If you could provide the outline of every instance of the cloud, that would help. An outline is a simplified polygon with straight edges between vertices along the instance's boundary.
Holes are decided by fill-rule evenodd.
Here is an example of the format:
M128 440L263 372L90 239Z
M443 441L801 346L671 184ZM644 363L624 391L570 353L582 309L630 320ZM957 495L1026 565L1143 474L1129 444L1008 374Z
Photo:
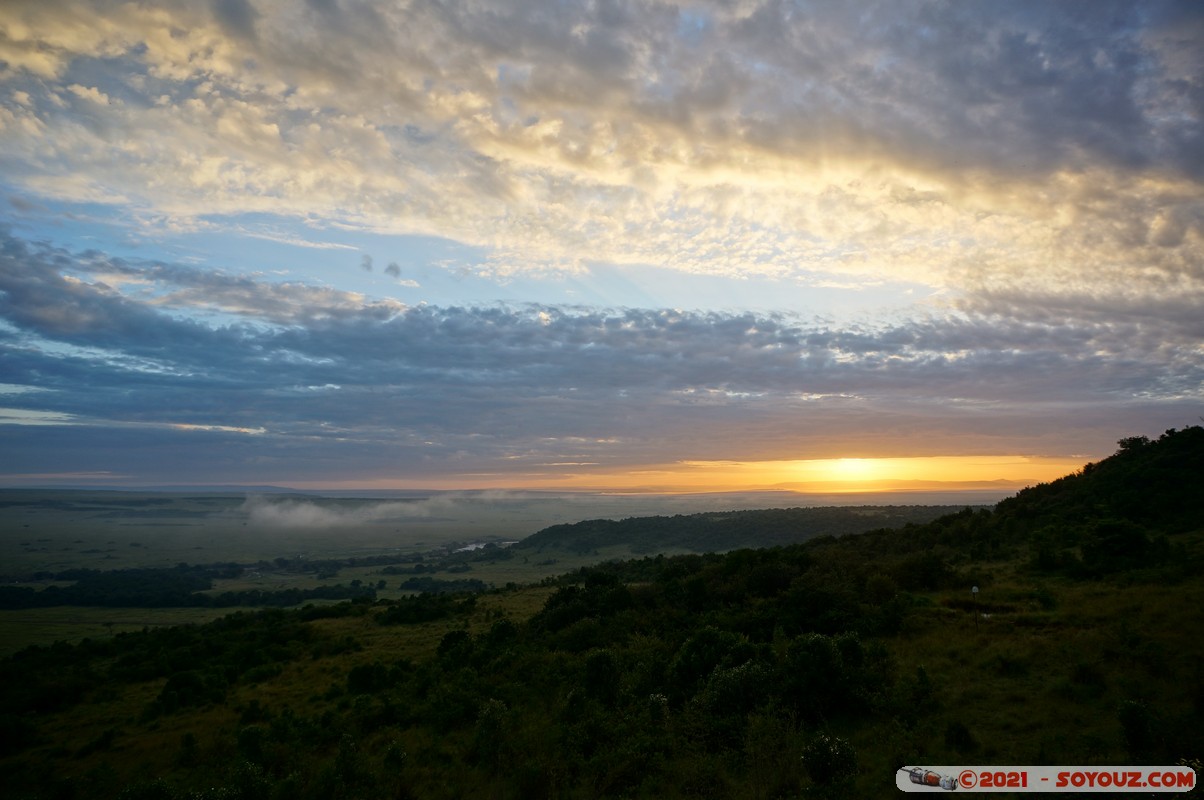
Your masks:
M984 278L1024 285L1070 280L1126 286L1148 266L1199 281L1204 112L1199 12L1182 3L1032 4L889 2L801 7L782 2L573 4L493 3L375 5L221 0L210 5L49 2L7 4L1 16L0 154L11 167L8 179L32 194L137 206L182 224L258 212L331 221L362 230L442 236L491 250L483 269L542 272L588 260L717 275L909 280L961 290Z
M245 230L240 232L246 236L304 248L323 250L356 250L357 248L351 245L320 241L314 241L284 234L251 230Z
M73 84L67 87L68 91L80 98L101 105L110 105L111 99L105 94L94 87L85 87L78 84Z
M249 39L255 39L255 23L260 15L248 0L213 0L212 6L215 19L226 33L236 38Z
M555 306L407 307L323 288L69 251L8 235L0 238L0 364L5 378L6 419L26 422L0 426L0 436L16 470L43 473L103 469L158 479L278 482L343 478L416 480L456 474L502 485L550 476L686 461L841 457L852 448L883 456L999 452L1000 446L1050 456L1085 450L1084 439L1110 445L1117 431L1146 430L1151 419L1167 427L1192 422L1204 382L1198 295L1185 288L1140 294L983 291L956 305L896 319L839 326L793 315Z
M71 416L66 414L25 409L17 409L0 407L0 425L25 425L36 426L59 425L69 425L74 424L74 420Z
M782 314L552 306L413 306L335 288L59 248L6 233L0 240L0 363L6 383L54 390L6 395L5 448L38 472L61 472L68 456L124 474L156 474L159 466L250 476L326 477L354 463L362 475L541 474L689 460L840 455L848 446L949 454L1021 446L1052 453L1148 424L1184 424L1204 385L1199 308L1204 306L1203 16L1192 3L1027 4L898 2L802 5L779 2L394 4L216 0L208 4L41 1L7 3L0 13L0 146L11 207L19 212L56 200L110 204L149 230L225 230L321 249L321 230L432 235L481 248L474 269L502 283L523 276L585 279L599 266L781 281L783 285L869 287L904 282L940 290L939 299L895 316L842 325ZM313 237L286 237L250 221L277 216L312 223ZM382 270L393 286L418 287L393 260Z
M199 332L192 321L156 314L158 308L196 312L211 311L280 325L368 313L384 319L405 309L395 300L370 300L361 294L298 283L274 283L176 264L120 259L94 251L74 255L44 243L32 243L7 235L0 227L0 291L0 310L15 322L48 336L85 344L105 345L105 337L118 337L124 343L136 336L175 338Z

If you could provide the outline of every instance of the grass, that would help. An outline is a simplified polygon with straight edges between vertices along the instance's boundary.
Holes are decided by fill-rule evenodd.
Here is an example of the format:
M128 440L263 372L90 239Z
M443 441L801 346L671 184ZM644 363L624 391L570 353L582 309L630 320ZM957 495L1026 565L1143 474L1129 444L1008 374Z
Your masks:
M28 646L36 645L47 646L59 641L74 643L86 638L101 639L125 632L139 631L146 628L203 623L245 609L175 608L150 609L59 606L55 607L15 610L0 610L0 657L8 656Z
M970 756L981 764L1062 763L1125 763L1116 711L1124 701L1139 700L1164 709L1189 709L1193 701L1187 690L1204 654L1197 633L1204 625L1204 586L1199 581L1179 583L1152 582L1133 587L1050 578L1038 580L1001 576L986 594L1017 609L975 621L972 611L955 611L940 605L960 593L939 591L925 596L932 603L913 616L902 634L888 644L902 675L912 677L922 668L934 688L928 711L908 740L928 754L930 763L960 763ZM948 725L961 723L980 745L973 753L959 752L947 741ZM1032 597L1045 597L1046 609Z

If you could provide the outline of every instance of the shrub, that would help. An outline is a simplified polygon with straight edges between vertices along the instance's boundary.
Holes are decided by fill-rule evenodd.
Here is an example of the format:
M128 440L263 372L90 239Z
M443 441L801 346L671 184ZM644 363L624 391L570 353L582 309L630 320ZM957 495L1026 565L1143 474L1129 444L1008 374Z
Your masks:
M976 751L979 743L967 727L961 721L952 721L947 726L945 732L945 745L962 755Z
M802 758L808 774L815 783L823 785L846 782L854 777L856 770L856 754L854 748L847 740L825 733L819 733L804 746Z

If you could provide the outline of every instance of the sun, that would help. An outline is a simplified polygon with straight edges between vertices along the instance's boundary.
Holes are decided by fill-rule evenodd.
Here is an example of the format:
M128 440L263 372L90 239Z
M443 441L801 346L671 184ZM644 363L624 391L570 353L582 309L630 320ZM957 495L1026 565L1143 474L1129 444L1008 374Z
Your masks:
M877 459L849 458L841 458L830 461L829 472L834 479L850 481L863 481L870 480L880 477L881 469Z

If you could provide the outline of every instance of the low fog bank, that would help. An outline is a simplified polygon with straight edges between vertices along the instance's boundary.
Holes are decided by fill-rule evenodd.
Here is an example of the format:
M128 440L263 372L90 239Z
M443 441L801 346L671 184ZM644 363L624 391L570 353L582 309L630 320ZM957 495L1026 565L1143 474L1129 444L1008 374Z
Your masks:
M499 491L440 492L423 495L414 494L374 496L370 493L339 492L328 495L287 496L251 494L236 511L256 527L281 528L326 528L430 522L469 522L509 514L545 516L560 522L565 512L559 510L579 506L584 496Z
M684 514L717 511L818 506L905 505L992 505L1011 493L996 491L970 491L836 494L803 494L792 492L741 492L661 495L498 491L465 491L403 497L344 492L307 496L249 495L235 512L256 528L299 529L324 529L374 526L449 523L484 525L505 520L508 531L513 532L515 525L526 526L525 534L532 534L549 525L593 519L621 519L627 517Z
M249 495L236 513L244 514L248 522L258 527L281 528L330 528L412 521L433 518L440 511L450 511L456 503L452 497L434 497L421 499L393 501L314 499L300 499L275 496Z

